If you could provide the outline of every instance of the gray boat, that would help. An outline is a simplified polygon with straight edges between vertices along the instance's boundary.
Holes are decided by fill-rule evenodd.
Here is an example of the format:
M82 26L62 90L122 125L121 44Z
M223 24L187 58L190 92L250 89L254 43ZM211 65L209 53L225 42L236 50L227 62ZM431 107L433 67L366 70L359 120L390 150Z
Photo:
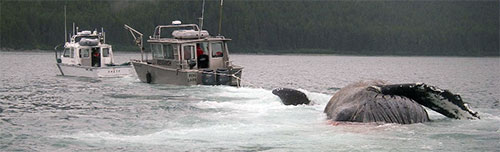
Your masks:
M140 81L148 83L184 85L219 85L240 86L242 71L243 67L232 64L230 60L227 44L231 39L220 36L210 36L208 31L200 29L196 24L183 24L179 21L173 21L171 25L160 25L155 28L154 35L149 37L147 41L150 45L151 58L148 60L148 53L144 52L143 42L141 33L125 24L125 29L129 30L133 36L137 45L141 48L141 60L132 60L131 62L135 70Z

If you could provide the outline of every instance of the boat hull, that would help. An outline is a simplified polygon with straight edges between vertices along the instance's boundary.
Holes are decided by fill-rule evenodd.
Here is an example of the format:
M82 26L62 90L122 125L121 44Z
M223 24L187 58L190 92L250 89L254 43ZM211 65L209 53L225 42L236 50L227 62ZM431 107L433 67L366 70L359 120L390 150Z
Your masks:
M135 70L140 81L147 83L163 84L184 85L204 85L202 79L203 71L196 69L175 69L166 67L159 65L148 64L147 62L131 61L132 64ZM221 85L240 86L241 71L241 67L235 75L235 77L228 76L230 80L228 83Z
M132 70L131 66L127 65L128 66L120 66L98 67L93 67L85 66L71 65L60 63L58 63L57 66L62 76L69 76L90 77L121 77L128 76L132 74Z

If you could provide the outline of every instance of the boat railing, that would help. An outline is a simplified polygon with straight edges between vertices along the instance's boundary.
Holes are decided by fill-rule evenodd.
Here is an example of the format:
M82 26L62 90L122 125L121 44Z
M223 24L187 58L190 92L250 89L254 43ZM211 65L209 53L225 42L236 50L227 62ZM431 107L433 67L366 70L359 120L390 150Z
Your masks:
M64 45L63 44L59 44L55 46L54 49L56 61L57 63L61 63L62 62L60 56L59 55L61 51L62 50L57 49L61 47L60 46Z

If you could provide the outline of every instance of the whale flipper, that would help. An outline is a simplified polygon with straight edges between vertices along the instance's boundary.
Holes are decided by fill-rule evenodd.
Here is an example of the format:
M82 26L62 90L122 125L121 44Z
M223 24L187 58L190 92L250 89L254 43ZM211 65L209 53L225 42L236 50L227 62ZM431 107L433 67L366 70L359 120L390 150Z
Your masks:
M471 110L466 103L464 103L460 95L454 94L447 90L443 90L436 87L432 86L422 83L411 83L409 84L402 84L382 85L378 85L370 86L369 90L375 91L381 93L385 95L390 95L403 96L411 99L424 106L429 108L450 118L461 119L474 119L479 118L478 113Z
M272 93L278 96L281 100L283 104L288 105L292 105L309 104L310 102L310 101L304 93L300 91L294 89L286 88L277 88L273 90Z

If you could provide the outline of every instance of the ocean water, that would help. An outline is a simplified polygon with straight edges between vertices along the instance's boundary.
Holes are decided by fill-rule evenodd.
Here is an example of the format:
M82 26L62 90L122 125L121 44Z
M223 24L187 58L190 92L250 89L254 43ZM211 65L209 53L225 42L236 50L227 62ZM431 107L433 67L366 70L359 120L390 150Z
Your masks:
M233 64L245 66L243 74L243 87L239 88L222 86L178 86L141 83L135 76L97 79L59 76L53 53L35 52L0 52L0 128L0 151L500 151L500 58L430 57L369 57L322 55L232 55ZM432 122L407 125L391 124L380 125L351 123L337 125L327 120L323 110L330 97L343 86L363 80L383 80L393 83L423 82L461 94L464 101L469 102L473 110L478 111L482 119L478 120L456 120L447 118L435 112L429 111ZM285 106L281 104L279 98L270 92L274 87L287 87L299 89L307 94L314 104L309 106ZM115 52L116 60L122 62L139 58L140 54Z

